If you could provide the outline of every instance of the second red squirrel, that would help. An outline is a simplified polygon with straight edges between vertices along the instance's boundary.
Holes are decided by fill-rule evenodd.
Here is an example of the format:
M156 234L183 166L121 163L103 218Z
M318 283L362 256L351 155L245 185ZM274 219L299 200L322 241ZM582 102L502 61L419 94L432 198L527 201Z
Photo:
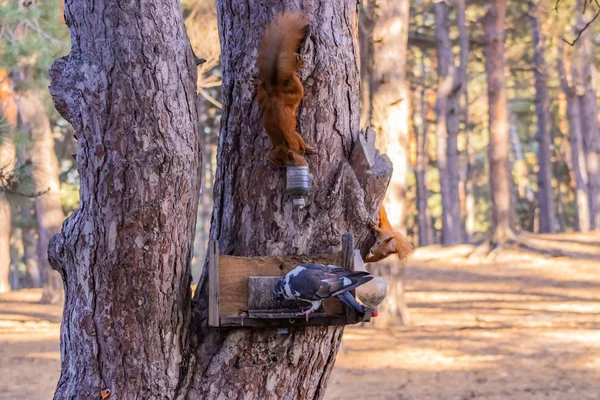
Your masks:
M287 12L276 17L267 27L259 45L257 62L259 74L258 91L257 95L259 106L263 113L263 124L269 136L272 145L267 154L269 161L278 166L306 166L305 153L310 153L314 150L307 146L303 139L297 131L296 110L304 94L303 85L295 72L303 65L302 57L297 53L302 39L307 35L308 23L303 15L293 12Z
M388 218L385 210L383 206L381 206L379 212L380 219L379 226L373 224L371 227L377 234L377 240L370 250L370 254L365 260L365 262L376 262L384 259L393 254L396 254L401 260L407 258L412 251L413 247L406 237L400 233L394 231Z

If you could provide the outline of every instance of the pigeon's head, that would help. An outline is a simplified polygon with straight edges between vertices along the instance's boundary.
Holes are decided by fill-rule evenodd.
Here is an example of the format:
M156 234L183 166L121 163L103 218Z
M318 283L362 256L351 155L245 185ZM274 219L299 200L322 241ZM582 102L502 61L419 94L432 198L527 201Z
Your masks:
M274 291L274 296L277 301L281 301L285 299L284 281L282 278L276 285Z

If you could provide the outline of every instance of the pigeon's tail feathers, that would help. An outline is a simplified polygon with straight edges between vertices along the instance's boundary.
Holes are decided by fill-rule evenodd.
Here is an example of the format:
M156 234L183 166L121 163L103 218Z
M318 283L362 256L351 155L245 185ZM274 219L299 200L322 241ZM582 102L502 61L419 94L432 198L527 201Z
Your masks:
M359 316L363 316L365 314L365 310L363 306L357 302L355 298L350 293L346 291L336 296L349 307L355 310L355 311Z

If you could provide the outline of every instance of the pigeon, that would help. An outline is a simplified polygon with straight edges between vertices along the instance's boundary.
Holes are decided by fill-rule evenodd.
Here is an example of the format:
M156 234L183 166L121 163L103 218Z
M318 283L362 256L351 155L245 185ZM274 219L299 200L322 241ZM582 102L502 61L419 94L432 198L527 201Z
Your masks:
M348 271L339 266L310 263L304 263L298 265L281 279L275 286L274 295L277 300L299 300L312 304L309 308L297 314L297 316L305 316L308 322L308 315L317 310L324 299L335 296L358 313L364 315L365 309L357 302L349 291L373 279L367 271Z

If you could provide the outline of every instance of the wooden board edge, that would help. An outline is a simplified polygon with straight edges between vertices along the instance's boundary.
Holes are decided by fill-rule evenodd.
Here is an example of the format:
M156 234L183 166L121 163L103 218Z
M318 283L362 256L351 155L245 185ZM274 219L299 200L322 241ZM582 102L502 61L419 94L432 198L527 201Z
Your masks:
M208 325L211 327L220 327L220 322L219 311L220 295L219 282L220 278L219 273L219 251L218 242L212 239L209 243L208 253L209 261L208 265L209 271L209 306Z

